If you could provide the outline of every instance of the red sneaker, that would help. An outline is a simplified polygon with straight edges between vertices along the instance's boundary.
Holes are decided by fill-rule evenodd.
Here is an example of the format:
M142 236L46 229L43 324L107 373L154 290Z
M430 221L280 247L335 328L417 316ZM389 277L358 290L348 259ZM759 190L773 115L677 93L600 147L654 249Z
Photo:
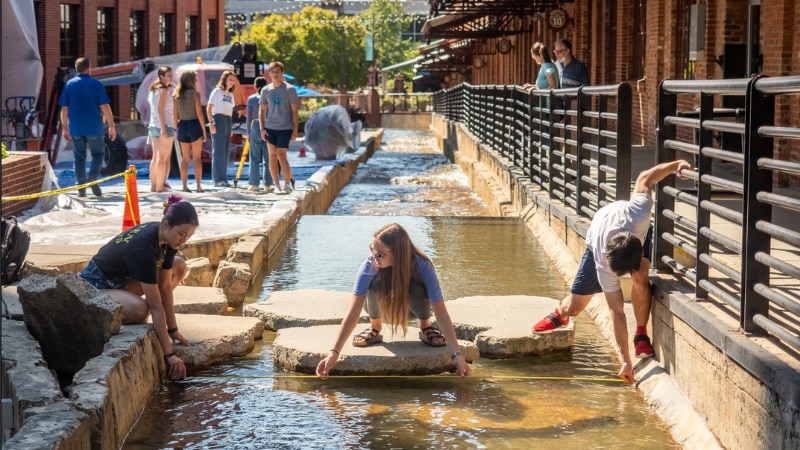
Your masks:
M635 346L635 356L638 358L644 359L652 357L654 355L654 351L649 338L646 334L641 334L634 337L633 341Z
M556 329L569 323L569 316L565 320L560 314L557 307L554 312L550 314L535 324L532 330L537 333L547 333L552 331Z

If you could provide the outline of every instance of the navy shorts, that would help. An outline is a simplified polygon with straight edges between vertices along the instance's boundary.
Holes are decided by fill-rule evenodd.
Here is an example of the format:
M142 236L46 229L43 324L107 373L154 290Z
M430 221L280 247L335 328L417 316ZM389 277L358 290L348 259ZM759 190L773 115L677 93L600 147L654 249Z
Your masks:
M93 286L98 289L104 290L105 289L120 289L125 290L127 287L128 279L109 279L95 263L91 260L79 274L79 276L86 280Z
M293 134L292 130L276 130L266 129L267 135L266 142L279 148L284 148L288 149L292 134Z
M203 137L203 129L199 119L194 119L192 120L182 120L178 123L177 134L177 141L184 143L192 143Z
M603 292L602 287L600 286L595 265L593 252L588 246L581 260L581 261L570 291L572 294L581 295L591 295ZM652 242L653 228L652 223L648 230L643 246L643 258L651 259Z

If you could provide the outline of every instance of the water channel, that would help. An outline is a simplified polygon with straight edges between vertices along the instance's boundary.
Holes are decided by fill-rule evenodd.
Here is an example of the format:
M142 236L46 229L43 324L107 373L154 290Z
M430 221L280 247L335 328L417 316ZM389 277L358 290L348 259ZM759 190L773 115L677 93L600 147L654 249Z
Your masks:
M574 353L507 360L480 359L473 364L473 376L463 379L449 375L424 377L319 379L287 372L273 363L271 343L276 333L266 332L253 353L196 373L183 382L162 384L124 444L125 449L176 448L354 449L359 448L550 448L680 448L670 437L663 422L652 413L636 390L611 380L619 366L612 350L588 316L577 319ZM409 232L414 242L434 260L446 300L475 295L534 295L562 298L567 288L536 240L519 220L488 217L486 207L468 186L463 174L440 154L429 132L386 130L383 148L362 167L325 216L303 216L280 248L281 258L275 258L249 301L266 301L272 291L311 288L350 292L358 265L363 261L373 232L388 221L400 222ZM490 314L504 313L487 305Z

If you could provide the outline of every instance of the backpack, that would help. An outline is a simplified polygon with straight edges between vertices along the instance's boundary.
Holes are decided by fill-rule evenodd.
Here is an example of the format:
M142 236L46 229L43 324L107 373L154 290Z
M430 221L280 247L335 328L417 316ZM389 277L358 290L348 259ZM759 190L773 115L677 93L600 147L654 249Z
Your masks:
M0 229L0 237L2 237L1 270L2 269L1 279L2 285L7 285L19 280L19 275L25 261L26 256L30 246L30 233L20 228L15 217L11 216L7 218L2 218Z

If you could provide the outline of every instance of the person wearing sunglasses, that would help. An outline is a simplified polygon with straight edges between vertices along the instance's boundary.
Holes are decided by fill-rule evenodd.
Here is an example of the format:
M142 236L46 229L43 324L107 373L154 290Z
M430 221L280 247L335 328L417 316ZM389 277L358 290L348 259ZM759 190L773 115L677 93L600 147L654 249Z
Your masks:
M393 336L399 327L405 336L408 330L409 312L418 319L420 328L419 337L422 342L433 347L445 347L452 356L459 375L468 376L471 369L460 352L454 326L446 308L436 272L429 257L414 245L405 229L396 222L384 226L375 233L369 255L359 269L349 309L342 321L329 354L317 365L316 375L326 378L336 365L343 347L357 324L363 307L370 317L370 326L353 337L351 342L354 347L365 347L382 342L381 330L384 323L391 325ZM431 324L431 309L441 330Z
M570 88L590 85L588 70L584 63L575 58L572 53L572 43L567 39L557 39L554 44L554 53L557 60L556 65L559 70L559 74L560 84L562 88Z

